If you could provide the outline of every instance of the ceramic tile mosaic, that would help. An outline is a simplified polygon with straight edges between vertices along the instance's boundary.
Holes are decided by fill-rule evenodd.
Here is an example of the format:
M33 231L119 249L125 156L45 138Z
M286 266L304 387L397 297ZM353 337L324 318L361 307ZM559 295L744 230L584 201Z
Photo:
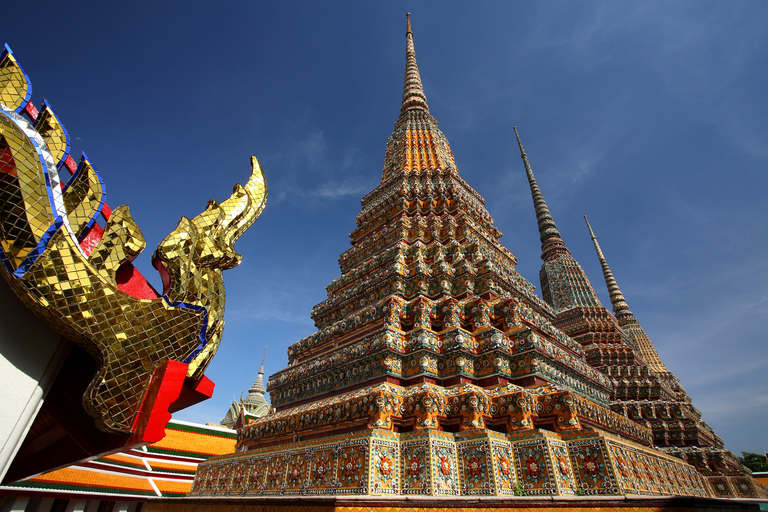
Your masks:
M556 478L557 483L560 495L574 495L577 488L574 476L574 472L570 461L568 445L564 442L559 441L549 438L548 443L551 458L555 469L553 472Z
M557 494L557 485L553 472L554 468L548 454L546 437L541 437L512 443L515 457L516 469L522 489L528 496L543 495L552 495Z
M284 455L283 459L286 469L286 474L284 482L285 494L308 494L307 490L307 481L310 477L310 472L309 461L312 455L311 451L297 452Z
M430 495L432 486L431 477L431 468L432 464L429 438L426 434L418 438L402 441L400 442L400 457L401 465L400 469L401 479L401 493L405 495L415 494Z
M699 496L709 496L710 492L702 476L698 474L694 468L678 459L644 449L640 447L624 444L611 439L607 441L608 452L613 461L617 484L624 494L637 494L644 495L657 494Z
M460 495L459 482L459 473L456 446L452 439L448 441L436 439L430 439L431 451L432 495Z
M344 447L339 456L339 462L337 472L337 481L339 482L337 492L341 493L356 494L366 494L368 481L367 469L369 466L369 457L370 455L368 442L364 443L356 442Z
M516 465L514 461L514 452L511 443L497 439L491 440L494 476L496 484L496 495L513 495L522 490L522 485L518 490L519 480L516 474Z
M265 482L263 494L284 494L285 488L284 480L285 481L287 465L285 463L285 456L282 454L277 454L266 459L265 474Z
M611 495L620 494L607 453L605 441L601 438L594 438L568 442L568 449L572 466L575 474L578 487L587 495Z
M371 477L370 492L373 494L399 494L400 486L400 450L398 440L386 440L373 438L371 442Z
M493 458L491 442L487 439L479 439L459 443L459 458L461 466L461 481L462 485L461 490L461 495L493 495L497 494L494 482L493 466L492 462Z
M263 494L266 489L266 485L269 472L269 467L266 463L266 459L259 459L251 458L243 461L247 468L247 472L245 476L247 479L247 484L243 490L243 494Z
M335 474L337 459L332 448L329 447L324 449L320 449L313 452L307 452L308 469L307 482L307 494L321 493L326 489L332 489L336 487Z

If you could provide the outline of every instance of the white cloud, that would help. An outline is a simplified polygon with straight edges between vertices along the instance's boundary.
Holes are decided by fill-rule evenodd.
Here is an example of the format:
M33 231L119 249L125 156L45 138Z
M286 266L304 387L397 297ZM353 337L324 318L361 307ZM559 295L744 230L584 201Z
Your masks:
M341 182L329 182L325 183L313 190L305 191L308 196L318 196L327 199L334 199L342 197L353 196L358 197L368 192L370 187L366 184L343 181Z
M375 187L371 173L363 179L354 171L363 165L357 149L351 145L337 151L330 148L323 132L316 130L305 130L303 138L289 143L290 147L267 155L266 159L280 166L282 174L274 179L272 189L278 191L270 199L277 203L288 200L305 204L324 204L328 202L353 196L360 197Z

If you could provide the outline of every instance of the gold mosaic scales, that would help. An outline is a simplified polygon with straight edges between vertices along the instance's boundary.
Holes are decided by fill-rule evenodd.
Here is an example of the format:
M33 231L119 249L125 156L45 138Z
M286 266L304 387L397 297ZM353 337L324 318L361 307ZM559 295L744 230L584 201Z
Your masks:
M253 157L251 175L245 186L237 185L231 197L220 204L212 200L204 212L192 219L182 217L177 228L160 243L153 262L163 275L163 296L152 300L135 297L118 289L115 274L122 265L133 260L146 244L126 205L102 216L107 219L102 237L91 236L90 245L82 242L91 232L105 205L102 179L85 155L62 191L57 169L68 159L69 146L66 131L47 102L39 113L28 103L31 90L27 76L7 46L0 63L0 257L4 275L22 301L58 331L87 350L99 364L99 370L83 397L83 405L102 430L130 433L155 369L169 359L189 363L188 376L199 380L216 351L222 337L225 296L221 271L238 265L242 257L233 250L234 241L257 219L266 204L267 186L258 161ZM21 113L36 121L32 125Z

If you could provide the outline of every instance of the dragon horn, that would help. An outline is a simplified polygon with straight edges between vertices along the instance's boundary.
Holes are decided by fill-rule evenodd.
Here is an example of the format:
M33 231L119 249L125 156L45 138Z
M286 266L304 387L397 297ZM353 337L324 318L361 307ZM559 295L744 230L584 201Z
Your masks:
M267 186L263 172L256 157L251 156L251 175L245 186L235 185L232 196L219 205L223 209L224 215L219 224L221 231L221 241L224 247L233 248L234 243L260 215L266 205L267 195Z

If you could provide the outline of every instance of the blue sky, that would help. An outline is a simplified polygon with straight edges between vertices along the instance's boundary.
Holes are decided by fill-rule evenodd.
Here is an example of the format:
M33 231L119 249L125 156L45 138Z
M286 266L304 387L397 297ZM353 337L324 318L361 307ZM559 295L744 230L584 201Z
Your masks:
M182 216L195 216L210 198L225 199L235 183L247 180L251 153L262 161L270 191L266 211L236 245L244 264L225 273L228 299L223 343L207 374L217 385L213 399L175 415L187 421L220 421L231 399L253 383L267 343L266 375L287 366L286 347L314 331L309 309L326 297L324 287L339 275L338 256L347 249L361 198L380 182L386 140L399 113L405 57L405 12L411 11L418 61L430 108L451 144L461 175L484 196L505 244L518 257L520 273L539 287L540 247L531 198L511 126L517 125L541 188L568 247L586 271L604 304L610 304L582 215L587 214L631 309L650 335L667 366L678 375L704 417L736 452L768 450L768 200L768 3L755 1L571 2L187 2L14 2L4 5L0 33L32 78L34 104L46 97L71 133L75 158L85 150L106 181L109 205L128 204L148 243L138 261L139 269L158 287L160 280L149 262L152 250Z

